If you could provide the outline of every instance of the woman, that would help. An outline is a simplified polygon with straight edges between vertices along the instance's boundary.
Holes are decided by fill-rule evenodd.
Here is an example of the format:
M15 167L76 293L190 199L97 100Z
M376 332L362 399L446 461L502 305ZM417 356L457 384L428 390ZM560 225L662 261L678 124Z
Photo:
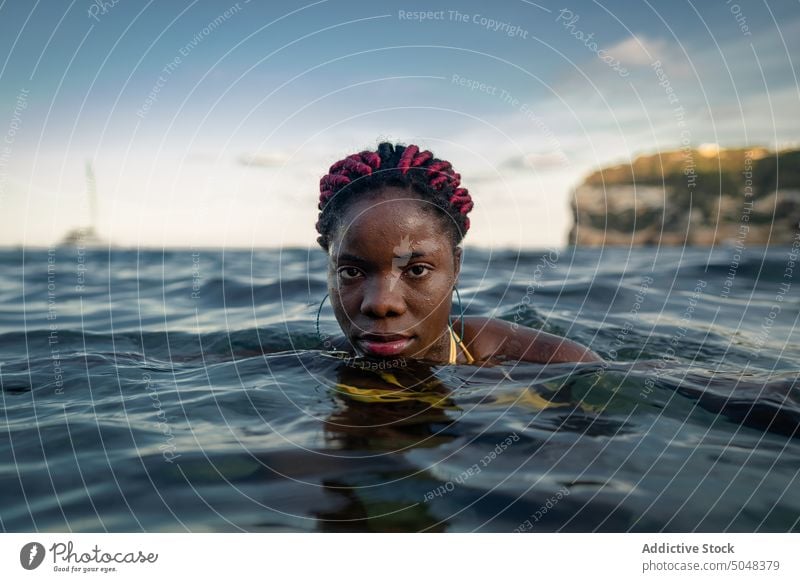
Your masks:
M418 358L440 363L461 364L509 360L520 360L540 363L600 361L596 353L572 341L530 328L515 326L509 322L485 317L451 318L452 294L456 287L462 256L461 242L470 225L467 215L474 206L468 191L460 186L460 176L449 163L414 145L404 146L381 142L376 151L361 151L335 163L320 181L319 218L317 222L318 242L328 255L328 290L335 315L345 337L335 343L343 350L377 358Z

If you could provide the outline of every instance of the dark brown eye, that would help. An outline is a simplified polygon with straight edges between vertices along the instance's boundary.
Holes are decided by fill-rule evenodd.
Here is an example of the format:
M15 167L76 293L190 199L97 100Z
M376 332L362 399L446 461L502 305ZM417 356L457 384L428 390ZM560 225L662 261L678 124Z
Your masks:
M410 267L407 271L412 278L421 278L427 275L430 270L430 268L424 265L418 264Z
M341 278L345 280L351 280L357 278L361 275L361 271L354 267L344 267L339 269L338 273Z

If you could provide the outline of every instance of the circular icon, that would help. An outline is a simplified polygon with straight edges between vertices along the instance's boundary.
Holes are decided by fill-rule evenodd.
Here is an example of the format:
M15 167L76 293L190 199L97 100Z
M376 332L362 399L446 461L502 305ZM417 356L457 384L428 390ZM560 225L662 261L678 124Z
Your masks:
M43 562L45 555L45 549L43 545L37 542L29 542L23 546L20 552L20 562L23 568L27 570L32 570L38 567Z

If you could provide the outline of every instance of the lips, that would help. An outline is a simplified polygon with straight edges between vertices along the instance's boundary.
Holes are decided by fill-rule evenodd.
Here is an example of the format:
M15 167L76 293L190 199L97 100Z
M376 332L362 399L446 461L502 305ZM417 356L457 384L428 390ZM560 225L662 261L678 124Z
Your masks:
M409 336L405 336L401 334L372 334L368 333L360 336L357 342L363 351L371 355L381 357L394 356L403 352L410 344L413 338Z

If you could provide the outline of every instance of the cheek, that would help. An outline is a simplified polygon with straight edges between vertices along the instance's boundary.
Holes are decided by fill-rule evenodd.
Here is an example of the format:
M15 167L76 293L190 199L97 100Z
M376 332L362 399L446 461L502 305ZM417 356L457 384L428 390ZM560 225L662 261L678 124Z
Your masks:
M329 285L328 291L332 308L336 318L342 326L349 324L351 319L350 314L357 310L360 304L357 295L352 288L346 287L338 287L334 282L333 286Z
M452 279L448 277L440 277L426 285L416 289L408 289L407 298L409 303L413 303L416 311L426 314L434 314L449 313L451 300L450 293L451 287L450 283Z

